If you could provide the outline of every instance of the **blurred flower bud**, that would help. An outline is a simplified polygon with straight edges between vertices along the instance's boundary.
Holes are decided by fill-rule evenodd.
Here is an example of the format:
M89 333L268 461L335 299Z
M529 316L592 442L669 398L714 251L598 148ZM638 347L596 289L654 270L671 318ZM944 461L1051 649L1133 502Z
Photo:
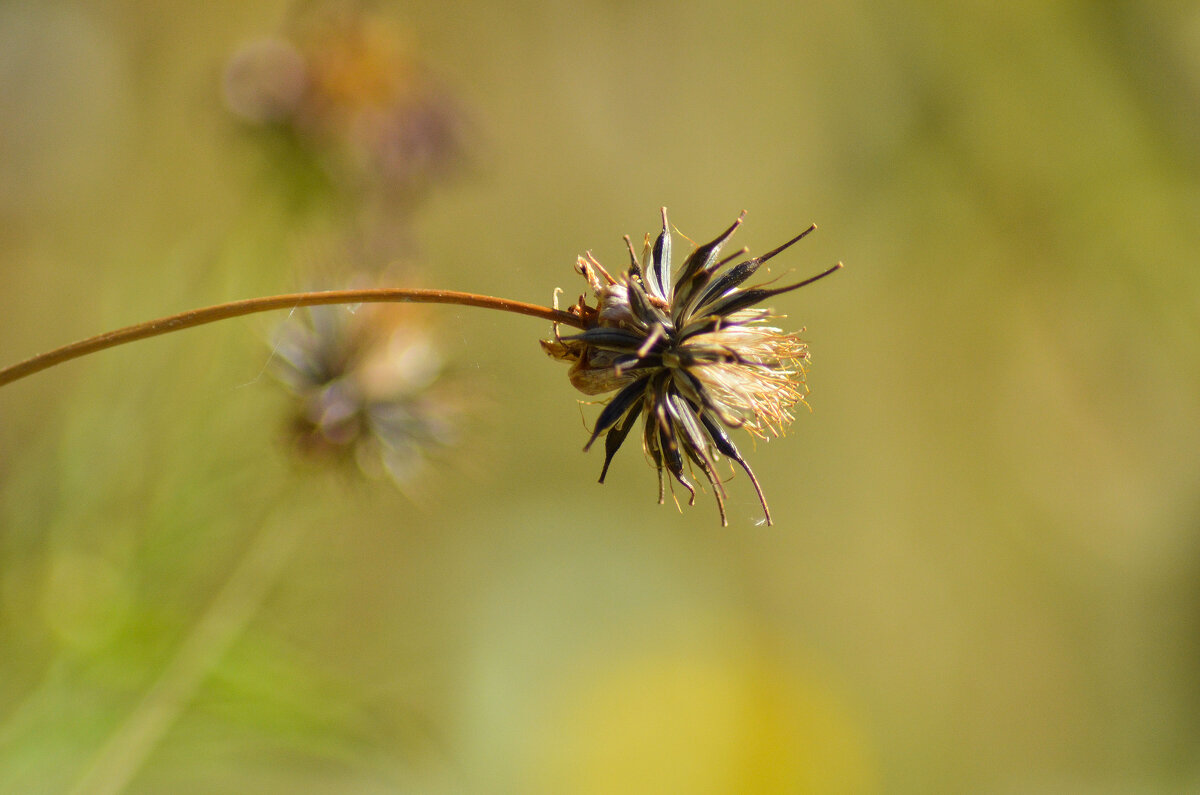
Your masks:
M339 187L377 192L387 197L409 198L449 171L464 151L464 114L456 99L429 73L416 55L407 30L384 16L367 13L355 6L325 4L301 14L284 37L263 39L244 45L229 59L224 78L225 103L236 116L255 125L279 124L293 135L301 150L314 159Z
M280 123L293 117L303 100L309 81L307 67L303 56L290 42L277 38L266 38L246 43L235 52L226 66L223 82L224 101L232 113L249 122L257 124Z

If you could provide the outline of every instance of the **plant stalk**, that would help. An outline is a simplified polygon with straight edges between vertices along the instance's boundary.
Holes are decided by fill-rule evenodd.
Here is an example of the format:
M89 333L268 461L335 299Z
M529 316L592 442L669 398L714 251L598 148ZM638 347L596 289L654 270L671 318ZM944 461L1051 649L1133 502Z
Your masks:
M306 292L245 299L192 310L107 332L54 349L0 370L0 387L62 363L106 349L143 339L235 317L274 310L320 305L399 302L464 305L517 313L583 329L582 321L575 315L549 307L471 293L444 290L397 288L371 288L331 291Z

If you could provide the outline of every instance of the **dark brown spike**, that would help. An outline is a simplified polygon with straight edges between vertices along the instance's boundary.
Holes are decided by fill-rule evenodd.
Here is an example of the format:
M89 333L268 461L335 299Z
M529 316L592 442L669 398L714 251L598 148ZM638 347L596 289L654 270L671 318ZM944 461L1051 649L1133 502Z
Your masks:
M648 281L651 292L658 298L669 304L673 295L673 287L671 269L672 243L667 214L667 209L664 205L661 209L662 221L662 231L653 245L651 262L648 268Z
M719 425L706 415L702 413L700 418L715 444L719 452L738 463L748 475L755 490L765 515L766 524L770 527L773 523L765 496L757 479L749 465L740 453L731 439Z
M710 266L721 248L734 234L744 221L746 212L742 211L730 227L713 240L694 249L685 261L676 284L681 287L697 272Z
M739 251L724 258L717 263L714 270L719 269L723 267L734 260L746 255L750 252L748 247L743 247Z
M628 252L630 256L630 261L629 274L636 275L640 278L642 277L641 268L636 255L631 239L629 235L624 235L623 238L627 246Z
M713 264L725 242L729 240L744 221L746 214L743 210L732 225L715 239L696 248L684 262L681 273L676 281L676 292L672 305L672 316L676 325L680 325L694 304L694 300L709 282L713 271Z
M747 290L728 296L711 307L709 313L719 316L726 316L741 309L754 305L768 298L795 290L813 283L833 273L842 268L843 264L839 262L832 267L821 273L797 283L783 287L770 289L758 288Z
M609 431L605 438L605 458L598 482L603 483L612 460L616 453L622 445L642 411L642 404L638 403L630 410L621 424Z
M756 272L761 265L798 242L816 229L816 224L812 224L804 231L790 240L761 256L752 258L735 266L706 288L703 294L696 303L697 307L702 309L708 303L734 289ZM733 256L718 265L737 258Z
M597 420L590 438L583 448L585 452L589 450L591 446L598 437L618 422L640 396L645 387L648 377L644 377L625 386L605 407Z
M814 223L798 235L774 249L756 258L759 263L764 263L798 242L817 229L817 225Z

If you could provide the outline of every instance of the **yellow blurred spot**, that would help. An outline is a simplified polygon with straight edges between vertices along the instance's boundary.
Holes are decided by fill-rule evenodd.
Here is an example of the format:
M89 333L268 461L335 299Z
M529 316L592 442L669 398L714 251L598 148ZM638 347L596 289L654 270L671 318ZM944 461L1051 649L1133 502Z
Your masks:
M836 693L826 684L773 664L754 660L662 656L628 660L592 673L561 694L542 742L540 792L769 793L828 792L857 793L873 791L873 777L861 731Z
M56 554L49 564L41 600L42 613L47 626L65 645L84 651L96 650L111 639L124 623L131 601L130 586L122 572L100 555L74 550L65 550Z

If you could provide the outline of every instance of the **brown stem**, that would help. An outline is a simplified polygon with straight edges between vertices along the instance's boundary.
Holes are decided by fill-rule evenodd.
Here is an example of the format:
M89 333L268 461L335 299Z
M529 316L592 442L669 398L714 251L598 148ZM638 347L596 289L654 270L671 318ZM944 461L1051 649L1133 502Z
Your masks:
M450 304L464 305L517 313L579 328L585 328L579 317L562 311L543 306L471 293L432 289L372 288L364 289L296 293L240 300L192 310L97 335L47 352L0 370L0 387L4 385L73 359L130 342L235 317L267 311L317 305L398 302Z

